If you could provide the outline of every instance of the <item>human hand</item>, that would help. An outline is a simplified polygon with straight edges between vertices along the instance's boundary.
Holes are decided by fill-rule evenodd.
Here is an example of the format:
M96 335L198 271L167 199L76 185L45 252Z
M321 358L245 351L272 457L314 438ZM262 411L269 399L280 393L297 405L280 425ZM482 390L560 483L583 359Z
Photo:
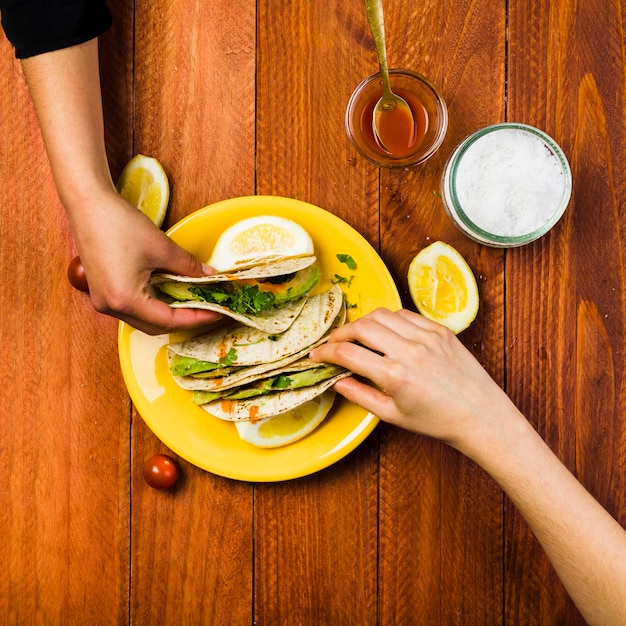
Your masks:
M335 386L336 390L351 401L364 407L385 421L414 432L440 439L468 454L473 445L482 445L476 440L498 426L502 412L518 412L506 395L453 333L444 327L415 313L405 310L394 312L384 309L379 309L334 331L327 343L313 350L310 355L314 360L339 364L372 381L376 387L352 377L339 381Z
M200 276L210 273L210 269L175 243L159 229L143 214L110 189L103 193L96 193L90 204L90 212L81 211L80 218L71 224L79 254L85 269L91 301L96 310L123 320L132 326L149 334L157 334L197 327L220 319L220 315L214 312L190 309L173 309L163 302L152 297L145 286L153 272L157 270L191 276Z

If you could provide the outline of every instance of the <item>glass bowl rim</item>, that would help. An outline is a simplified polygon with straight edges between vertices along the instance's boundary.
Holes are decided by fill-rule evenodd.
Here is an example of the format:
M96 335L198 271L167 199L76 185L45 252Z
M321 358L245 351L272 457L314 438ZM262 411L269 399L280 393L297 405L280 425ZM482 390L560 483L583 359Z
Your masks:
M571 170L567 159L561 148L555 140L545 132L531 125L517 122L501 122L481 128L467 136L454 150L450 156L444 168L442 178L442 187L445 207L456 217L455 222L461 226L463 231L481 243L490 244L506 247L511 247L532 242L547 233L560 219L563 215L571 198L572 184ZM562 168L563 174L563 193L558 207L549 219L539 229L520 235L498 235L485 230L473 222L463 210L457 196L455 183L457 171L463 156L474 143L486 135L501 130L510 130L512 129L530 133L541 139L548 148L557 159Z
M391 168L416 166L424 162L433 156L441 146L446 136L448 125L448 111L445 101L433 83L425 76L411 69L395 67L389 69L390 76L405 76L415 80L432 96L438 113L437 118L437 131L434 141L426 152L422 154L412 154L406 157L395 159L390 155L389 159L383 155L378 158L367 153L359 144L352 129L352 123L351 112L358 97L371 83L382 78L380 70L371 74L362 80L354 89L348 101L345 116L345 128L349 139L358 152L371 163L378 166Z

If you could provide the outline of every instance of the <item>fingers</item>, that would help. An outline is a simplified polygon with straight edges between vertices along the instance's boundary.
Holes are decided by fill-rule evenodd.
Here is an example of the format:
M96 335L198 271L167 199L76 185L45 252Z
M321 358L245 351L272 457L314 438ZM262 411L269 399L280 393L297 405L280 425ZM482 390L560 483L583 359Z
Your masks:
M311 351L310 356L313 360L338 364L360 376L368 379L391 396L410 385L414 373L423 369L425 363L434 363L432 354L439 354L440 346L447 344L450 337L454 337L448 329L415 313L405 310L393 312L386 309L379 309L334 331L327 343ZM369 401L377 403L377 410L385 409L389 411L388 396L376 389L376 394L365 396ZM353 382L345 389L358 404L364 404L361 396L355 393L364 393L365 386L355 387Z
M167 258L167 267L160 268L170 273L186 276L199 277L215 273L212 267L205 264L171 240L171 244L166 256L161 254L160 259Z
M370 336L378 325L404 338L414 338L424 331L431 332L438 332L446 330L443 326L416 313L404 309L395 311L383 308L379 308L352 323L344 325L334 332L331 341L343 341L352 334L359 334L365 336Z
M163 302L145 295L138 303L130 305L118 310L101 310L101 312L111 315L148 334L153 335L168 333L176 331L192 329L211 324L223 318L220 313L210 311L194 309L174 309Z
M417 314L404 310L394 312L381 308L351 323L345 325L334 331L328 341L327 345L350 343L357 343L374 351L391 357L400 356L406 352L408 342L429 342L432 338L428 336L432 333L439 334L449 332L440 325ZM353 364L358 357L356 353L346 348L339 350L325 348L322 352L312 351L312 359L324 359L332 354L334 358L350 358Z
M390 354L402 349L403 338L408 332L412 332L411 324L390 311L385 309L378 309L372 313L351 323L344 325L333 332L329 340L329 344L345 342L357 342L379 353ZM403 326L409 326L409 328L397 329L398 321Z
M376 388L350 377L342 379L335 384L334 389L351 402L360 406L369 411L381 419L393 422L397 412L393 399Z
M385 365L385 357L375 352L360 345L348 341L346 342L339 342L327 343L311 351L310 356L312 360L340 365L355 373L375 381L376 374L380 374Z
M138 318L141 324L146 324L154 330L149 330L148 334L161 334L165 332L172 332L193 329L214 323L220 320L223 316L219 313L205 310L193 309L173 309L166 305L166 311L155 305L164 304L157 301L151 301L151 305L150 310L145 309ZM152 302L156 302L153 309Z

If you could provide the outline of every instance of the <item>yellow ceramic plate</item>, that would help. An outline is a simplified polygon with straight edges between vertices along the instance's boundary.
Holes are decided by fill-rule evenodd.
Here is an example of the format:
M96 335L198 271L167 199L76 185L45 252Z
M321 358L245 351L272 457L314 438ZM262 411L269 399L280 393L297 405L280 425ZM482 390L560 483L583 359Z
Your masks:
M357 447L376 428L378 418L338 396L332 410L321 425L305 438L284 447L272 449L257 448L240 440L233 424L213 417L192 402L190 392L180 389L169 375L166 351L167 343L191 337L191 333L151 337L121 322L119 326L118 343L122 372L131 397L138 411L155 435L176 454L199 467L221 476L253 482L286 480L311 474L336 462ZM348 303L356 306L349 311L349 319L353 320L381 306L396 310L401 306L397 289L386 267L375 251L359 233L333 214L312 205L292 199L269 196L251 196L227 200L206 207L188 216L168 231L173 240L202 260L208 259L219 234L234 222L253 216L272 214L292 219L304 227L312 237L323 278L318 291L328 289L336 273L347 278L354 274L352 283L344 288ZM358 264L356 270L350 270L335 257L339 254L350 254Z

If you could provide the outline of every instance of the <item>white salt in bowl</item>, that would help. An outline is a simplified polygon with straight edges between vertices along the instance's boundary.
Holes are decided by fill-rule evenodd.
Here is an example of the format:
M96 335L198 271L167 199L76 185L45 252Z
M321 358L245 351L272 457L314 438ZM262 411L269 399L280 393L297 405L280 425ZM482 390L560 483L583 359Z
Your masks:
M524 245L539 238L549 231L560 219L569 203L572 187L571 171L567 160L558 144L543 131L528 125L516 123L501 123L478 130L463 141L454 151L446 164L442 177L442 197L446 211L457 227L468 237L482 244L494 247L512 247Z

